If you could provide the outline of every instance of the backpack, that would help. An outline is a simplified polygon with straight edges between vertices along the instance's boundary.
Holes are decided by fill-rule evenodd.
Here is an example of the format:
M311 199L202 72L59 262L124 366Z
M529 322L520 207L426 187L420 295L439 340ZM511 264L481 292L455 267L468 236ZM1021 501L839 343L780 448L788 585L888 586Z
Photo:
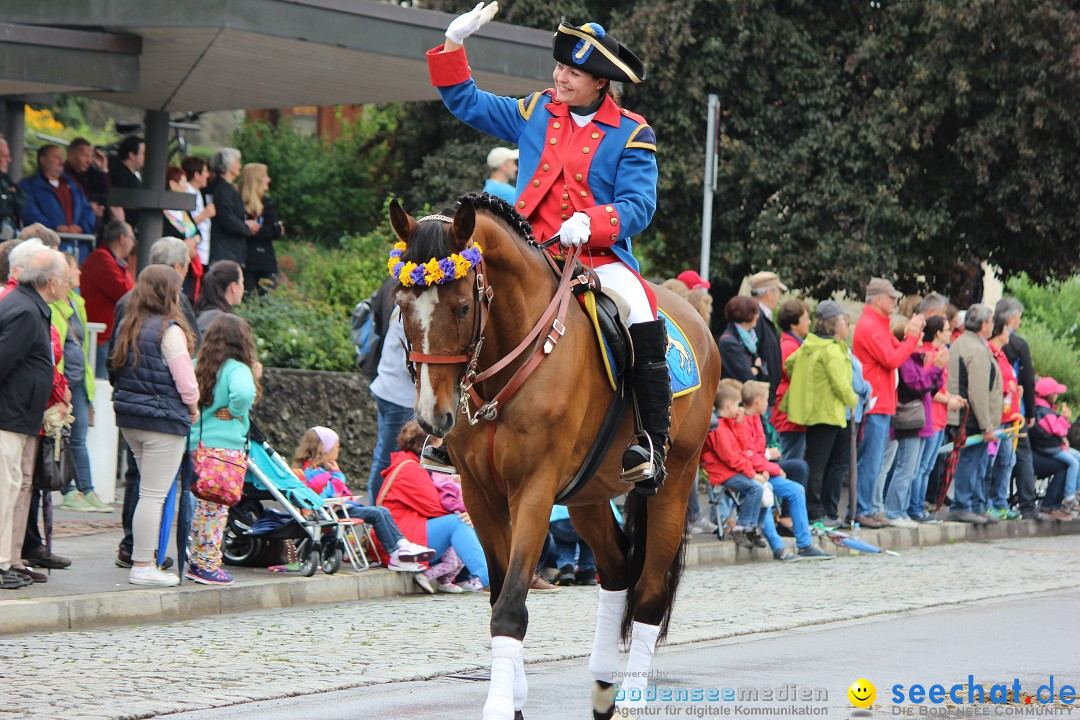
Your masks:
M361 367L379 344L379 337L374 328L374 314L371 309L376 293L372 293L370 297L356 304L352 313L352 337L356 354L356 364Z

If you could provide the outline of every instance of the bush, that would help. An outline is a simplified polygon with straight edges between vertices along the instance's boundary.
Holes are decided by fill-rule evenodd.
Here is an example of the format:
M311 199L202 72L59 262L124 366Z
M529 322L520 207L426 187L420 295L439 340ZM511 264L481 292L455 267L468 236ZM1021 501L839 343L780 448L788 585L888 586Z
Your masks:
M1026 274L1022 273L1006 282L1008 293L1022 302L1025 306L1024 319L1024 332L1026 336L1028 320L1034 320L1052 332L1056 337L1070 342L1075 349L1080 349L1080 277L1074 277L1061 281L1050 282L1044 285L1034 284Z
M339 371L355 370L354 353L350 333L349 312L306 295L301 287L284 278L279 286L266 294L248 296L238 310L240 315L250 323L256 338L262 364L271 367Z
M1075 406L1080 397L1080 350L1067 339L1045 325L1041 320L1027 318L1026 313L1020 332L1030 347L1034 369L1039 376L1051 376L1069 388L1065 395L1070 404Z

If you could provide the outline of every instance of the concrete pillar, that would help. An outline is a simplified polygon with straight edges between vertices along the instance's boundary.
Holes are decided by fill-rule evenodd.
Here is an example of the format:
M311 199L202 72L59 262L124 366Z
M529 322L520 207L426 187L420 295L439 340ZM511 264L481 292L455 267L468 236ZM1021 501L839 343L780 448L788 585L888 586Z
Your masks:
M143 188L158 191L166 190L165 171L168 159L169 117L168 112L147 110L145 114L145 160L142 172ZM138 228L138 268L146 267L149 263L149 247L162 235L163 214L161 210L143 209L139 211Z
M3 103L4 107L4 119L2 131L8 143L12 159L10 168L8 173L12 180L17 183L22 179L23 175L25 127L24 102L7 100Z

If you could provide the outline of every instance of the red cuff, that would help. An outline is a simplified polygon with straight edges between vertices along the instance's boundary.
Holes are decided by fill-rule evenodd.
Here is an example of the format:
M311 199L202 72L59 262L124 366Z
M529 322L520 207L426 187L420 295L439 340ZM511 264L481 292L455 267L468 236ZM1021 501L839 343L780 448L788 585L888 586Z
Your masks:
M618 212L614 205L607 204L590 208L582 211L590 218L590 245L597 247L608 247L615 243L621 235L621 220Z
M464 47L456 51L446 53L442 52L445 46L441 45L426 52L430 78L432 85L436 87L443 87L461 84L472 77Z

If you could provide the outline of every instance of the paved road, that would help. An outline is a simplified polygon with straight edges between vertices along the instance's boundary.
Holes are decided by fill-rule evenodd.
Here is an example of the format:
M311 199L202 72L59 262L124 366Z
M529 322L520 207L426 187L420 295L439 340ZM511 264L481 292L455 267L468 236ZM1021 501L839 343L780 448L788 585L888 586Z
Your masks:
M189 711L188 718L218 717L210 708L367 686L354 697L371 699L384 718L452 717L452 713L402 683L487 669L487 597L472 595L408 597L210 618L170 624L5 637L0 642L0 720L35 718L126 718ZM825 622L847 621L997 598L1080 588L1080 535L911 549L901 557L855 556L822 563L775 563L690 569L684 578L669 640L673 645L736 638L754 633L792 631ZM657 662L675 662L671 672L708 686L757 678L772 685L790 675L795 682L811 682L810 668L835 669L842 689L859 676L917 669L932 657L969 657L976 652L1001 657L1000 673L1058 671L1048 651L1014 670L1004 661L1024 648L1032 652L1080 637L1067 619L1078 615L1063 604L1073 593L1053 596L1041 610L1012 609L1007 621L971 622L955 639L942 629L906 642L901 635L852 633L850 642L864 644L847 659L841 651L820 652L821 659L781 648L757 661L732 649L730 659L690 660L680 669L682 649L663 650ZM589 588L569 588L557 593L530 596L531 629L524 645L527 663L583 658L589 652L596 595ZM534 678L529 718L565 718L560 708L580 705L588 682L558 665L529 667ZM481 682L439 680L463 685L464 717L479 717L473 696L484 691ZM304 700L302 717L336 718L333 701ZM265 717L248 706L219 717Z

